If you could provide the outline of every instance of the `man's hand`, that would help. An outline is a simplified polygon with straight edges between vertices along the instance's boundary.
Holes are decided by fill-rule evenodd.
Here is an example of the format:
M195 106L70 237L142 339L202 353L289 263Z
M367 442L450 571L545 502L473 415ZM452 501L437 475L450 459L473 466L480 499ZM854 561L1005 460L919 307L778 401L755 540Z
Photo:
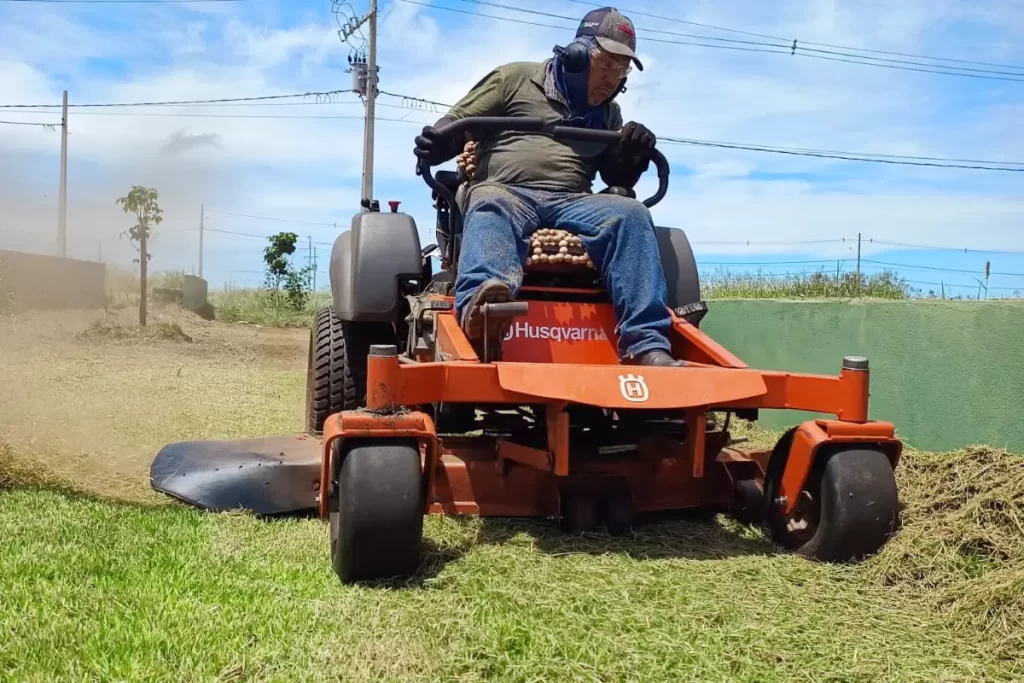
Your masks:
M436 128L428 125L424 127L421 134L415 138L415 155L421 159L429 166L435 166L445 162L452 156L451 151L441 138L440 134Z
M651 152L656 144L656 138L652 132L641 124L631 121L623 126L621 130L622 138L620 148L623 159L634 164L646 166L649 161Z

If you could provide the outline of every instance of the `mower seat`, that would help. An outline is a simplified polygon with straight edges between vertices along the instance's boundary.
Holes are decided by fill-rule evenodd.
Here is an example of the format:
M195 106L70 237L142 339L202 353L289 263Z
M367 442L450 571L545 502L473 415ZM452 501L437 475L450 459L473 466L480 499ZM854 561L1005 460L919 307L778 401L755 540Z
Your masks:
M434 175L436 180L454 195L456 194L459 188L460 184L457 172L443 170L439 170ZM437 199L437 193L433 192L433 199Z

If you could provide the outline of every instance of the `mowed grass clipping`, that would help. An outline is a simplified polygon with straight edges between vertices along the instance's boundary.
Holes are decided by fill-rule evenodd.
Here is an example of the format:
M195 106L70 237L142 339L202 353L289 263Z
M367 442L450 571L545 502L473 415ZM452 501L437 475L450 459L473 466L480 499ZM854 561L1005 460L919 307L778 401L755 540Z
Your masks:
M313 519L260 520L244 514L210 514L188 509L144 490L147 467L159 445L185 434L208 437L288 432L300 428L306 334L230 327L184 317L179 324L196 341L80 339L37 321L0 329L0 342L30 334L46 343L3 348L0 363L27 393L0 406L0 520L0 680L235 681L998 681L1024 678L1019 642L1024 551L1017 523L1024 515L1019 457L982 449L943 455L908 452L898 474L907 511L901 531L881 555L858 566L829 566L778 553L759 532L724 519L667 521L642 528L632 539L562 535L548 523L428 517L421 572L409 583L343 587L330 570L326 524ZM7 420L41 415L45 406L65 406L62 438L35 438ZM76 433L90 450L75 450Z

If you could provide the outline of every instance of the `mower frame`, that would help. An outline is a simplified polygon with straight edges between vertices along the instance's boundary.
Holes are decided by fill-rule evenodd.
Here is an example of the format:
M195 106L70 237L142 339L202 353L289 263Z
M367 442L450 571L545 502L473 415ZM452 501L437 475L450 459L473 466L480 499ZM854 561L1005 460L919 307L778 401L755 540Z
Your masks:
M367 366L367 409L337 413L325 421L321 482L330 482L337 472L348 440L407 438L417 440L423 454L425 512L509 516L557 516L563 485L615 477L628 482L639 512L714 506L734 506L737 481L763 482L772 450L736 448L726 431L708 431L708 412L741 413L765 409L800 410L834 415L836 419L810 419L797 426L774 503L785 515L793 512L819 450L830 445L871 447L883 451L895 469L903 449L890 422L868 420L869 371L866 358L845 357L838 376L754 370L687 321L673 314L673 340L677 356L689 362L684 369L600 365L505 362L481 363L450 312L439 312L437 318L438 353L451 359L429 363L398 355L395 346L372 346ZM645 394L644 409L678 410L685 416L687 437L681 442L659 438L642 441L639 458L623 460L571 456L568 405L579 404L626 411L637 407L636 397ZM446 403L540 407L546 423L546 443L537 448L500 437L439 437L432 416L413 407ZM319 514L327 516L327 496L319 496Z

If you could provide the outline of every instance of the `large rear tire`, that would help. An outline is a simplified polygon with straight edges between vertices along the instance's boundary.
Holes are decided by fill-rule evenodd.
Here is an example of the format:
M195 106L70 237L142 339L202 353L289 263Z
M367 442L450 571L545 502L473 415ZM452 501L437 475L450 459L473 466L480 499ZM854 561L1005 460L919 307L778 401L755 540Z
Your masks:
M783 514L779 505L769 502L767 506L767 521L772 539L781 546L803 556L826 562L847 562L861 559L878 552L896 530L899 511L898 492L891 463L883 452L867 448L832 448L818 454L795 511L788 515ZM776 470L778 478L766 482L766 491L775 499L782 467L768 468Z
M394 328L388 323L347 323L338 318L332 306L325 306L318 311L311 329L307 373L306 430L310 433L321 433L326 417L339 412L364 407L366 402L366 372L369 347L374 344L395 344Z
M424 508L423 478L419 448L414 440L382 440L351 447L344 453L336 484L329 500L329 518L332 565L342 583L409 577L418 569L422 537Z

